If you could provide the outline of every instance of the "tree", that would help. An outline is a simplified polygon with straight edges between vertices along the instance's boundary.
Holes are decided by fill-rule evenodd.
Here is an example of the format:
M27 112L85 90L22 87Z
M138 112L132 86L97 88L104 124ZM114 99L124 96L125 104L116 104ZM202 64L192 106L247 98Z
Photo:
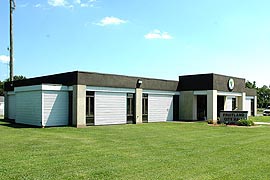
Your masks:
M5 82L9 82L9 78L3 81L0 81L0 95L3 96L4 94L4 84ZM20 75L15 75L14 77L14 81L28 79L24 76Z
M24 76L20 75L16 75L12 78L15 79L13 81L21 80L28 79ZM7 82L11 79L9 78L4 81Z
M257 99L258 107L263 108L267 107L270 103L270 90L268 86L264 85L263 87L259 88L258 87L257 94Z
M4 95L3 91L4 93L4 89L3 86L4 82L0 81L0 96L3 96Z
M252 89L256 89L257 88L256 85L256 81L252 81L254 82L252 83L249 81L246 82L246 87Z

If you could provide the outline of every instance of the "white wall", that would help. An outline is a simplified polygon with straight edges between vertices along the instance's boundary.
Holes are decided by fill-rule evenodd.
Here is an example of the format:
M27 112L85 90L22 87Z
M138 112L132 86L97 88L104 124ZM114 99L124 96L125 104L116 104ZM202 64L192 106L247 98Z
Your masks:
M159 95L149 94L148 97L148 122L158 122L173 121L173 96L171 95Z
M95 92L95 125L119 124L125 124L127 123L126 108L126 93L122 93L102 92Z
M0 115L3 116L4 114L4 102L0 102Z
M37 126L41 126L42 116L41 117L42 111L41 106L42 108L41 95L41 91L28 91L26 92L17 92L16 95L16 118L15 122L18 123L33 125Z
M68 125L69 115L69 102L68 97L69 99L68 92L66 91L43 91L42 94L42 99L43 103L42 107L43 113L42 118L43 116L43 126L59 126Z
M8 96L8 112L9 118L15 119L15 122L25 124L39 126L52 126L67 125L69 117L68 93L68 89L66 86L56 85L36 85L34 86L27 86L19 87L15 88L14 94Z
M225 102L225 106L224 110L227 111L232 111L232 99L235 97L233 96L227 96Z

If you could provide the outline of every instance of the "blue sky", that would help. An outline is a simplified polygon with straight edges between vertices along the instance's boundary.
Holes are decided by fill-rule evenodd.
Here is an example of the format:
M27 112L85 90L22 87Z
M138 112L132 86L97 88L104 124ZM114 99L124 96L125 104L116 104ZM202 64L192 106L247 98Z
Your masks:
M119 0L17 0L14 15L14 28L15 74L30 77L45 75L77 70L138 76L177 80L179 75L206 73L215 73L245 78L250 81L256 81L258 86L270 85L268 74L270 63L270 0L264 0L187 0L170 0L164 1L146 0L135 0L131 1ZM6 79L8 75L8 53L7 48L9 44L9 0L0 0L0 80Z

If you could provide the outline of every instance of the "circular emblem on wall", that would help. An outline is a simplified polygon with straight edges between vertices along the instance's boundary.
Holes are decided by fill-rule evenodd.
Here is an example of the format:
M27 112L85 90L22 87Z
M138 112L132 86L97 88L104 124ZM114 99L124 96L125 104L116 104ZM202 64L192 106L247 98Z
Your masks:
M235 85L234 81L231 77L228 81L228 87L231 92L234 88L234 84Z

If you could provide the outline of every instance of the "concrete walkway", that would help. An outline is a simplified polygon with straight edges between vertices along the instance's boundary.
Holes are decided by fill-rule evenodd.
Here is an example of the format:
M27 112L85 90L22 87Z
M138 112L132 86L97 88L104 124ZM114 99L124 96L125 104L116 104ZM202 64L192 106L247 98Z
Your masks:
M268 122L254 122L255 125L270 125L270 123Z

